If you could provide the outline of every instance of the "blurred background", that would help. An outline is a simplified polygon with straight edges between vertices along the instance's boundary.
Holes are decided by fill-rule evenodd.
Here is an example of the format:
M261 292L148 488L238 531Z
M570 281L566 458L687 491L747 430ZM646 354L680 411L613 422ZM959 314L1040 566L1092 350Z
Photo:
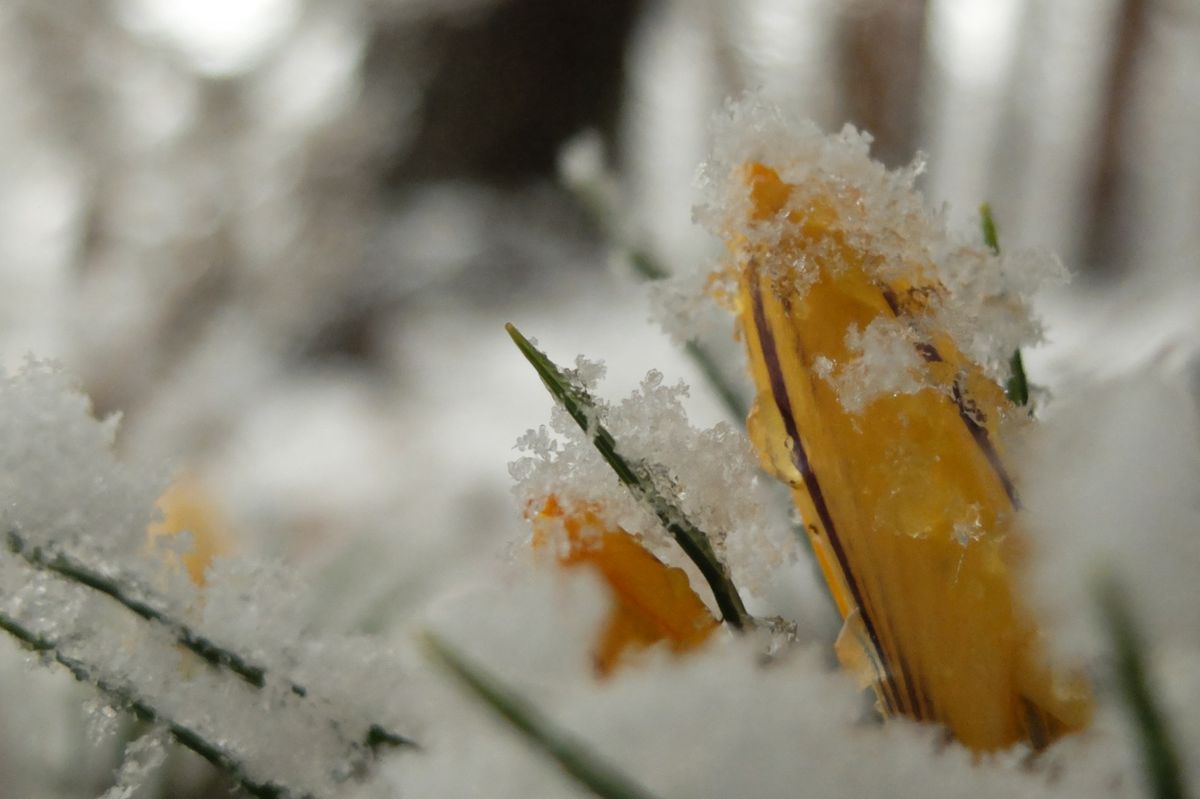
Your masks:
M564 363L581 352L609 363L608 397L619 398L651 367L693 384L693 420L706 425L725 417L692 365L650 321L645 289L628 269L613 268L613 244L557 177L565 143L590 130L615 175L622 236L676 273L707 269L720 250L691 220L694 170L707 153L707 121L725 98L752 89L802 110L830 131L848 121L873 133L878 157L893 167L927 152L926 193L968 230L982 201L992 202L1005 248L1044 247L1059 253L1077 280L1044 303L1052 343L1028 355L1032 380L1052 385L1197 348L1200 319L1200 2L1185 0L2 0L0 29L0 361L11 370L29 353L59 360L82 381L99 414L122 413L119 447L131 457L163 459L201 484L233 550L288 557L323 591L316 622L338 629L388 630L440 585L494 559L523 534L505 470L517 435L546 421L550 400L502 331L513 320ZM0 796L86 796L105 786L116 751L80 756L79 699L61 675L30 675L0 639ZM56 708L36 746L16 699ZM712 334L739 371L728 326Z

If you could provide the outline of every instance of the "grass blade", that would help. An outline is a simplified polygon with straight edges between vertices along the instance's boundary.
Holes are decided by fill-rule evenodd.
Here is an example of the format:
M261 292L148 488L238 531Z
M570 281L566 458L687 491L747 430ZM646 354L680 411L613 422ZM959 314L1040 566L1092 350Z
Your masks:
M696 565L710 587L726 623L737 629L754 626L753 620L746 610L725 566L717 559L706 534L695 526L674 503L659 491L644 464L627 460L618 453L615 440L596 415L596 403L586 391L572 382L546 355L541 352L511 324L506 329L521 352L538 373L550 393L582 429L622 482L653 511L683 550Z
M1010 376L1005 385L1005 392L1012 404L1023 407L1029 404L1029 387L1024 369L1022 356L1019 349L1014 351L1009 361L1010 369ZM979 209L982 234L985 243L995 255L1000 255L1000 248L997 229L989 203L983 203Z
M1014 351L1010 359L1010 376L1005 385L1004 390L1010 401L1014 404L1022 407L1027 405L1029 401L1029 388L1023 365L1023 359L1019 349Z
M1000 249L998 239L998 234L991 208L989 203L983 203L979 209L982 234L985 243L992 251L996 255L1000 255Z
M49 572L110 597L126 609L148 622L160 624L171 632L177 642L215 668L228 670L248 684L260 689L266 686L267 669L209 639L144 598L151 594L143 589L131 591L130 587L61 552L30 545L17 530L9 530L6 544L10 552L22 558L32 567ZM381 747L416 746L415 742L373 723L368 729L365 740L366 747L375 755ZM289 691L302 698L308 695L306 687L288 680Z
M114 705L127 709L139 720L165 726L174 740L199 755L232 778L249 794L260 799L286 799L299 796L283 786L273 782L257 780L247 775L243 765L217 742L209 739L196 730L168 717L131 689L94 674L90 665L63 652L57 642L39 634L21 624L18 620L0 612L0 629L12 636L27 649L53 660L68 670L79 682L95 686Z
M1147 779L1155 799L1183 799L1186 795L1178 755L1162 712L1148 682L1142 655L1142 643L1124 595L1114 579L1108 577L1101 582L1098 593L1101 610L1113 646L1117 686L1131 716L1140 739Z
M528 741L555 761L564 771L581 785L602 799L653 799L653 795L588 750L586 746L555 726L541 715L533 706L496 680L430 632L423 634L423 641L432 657L472 694L504 719Z

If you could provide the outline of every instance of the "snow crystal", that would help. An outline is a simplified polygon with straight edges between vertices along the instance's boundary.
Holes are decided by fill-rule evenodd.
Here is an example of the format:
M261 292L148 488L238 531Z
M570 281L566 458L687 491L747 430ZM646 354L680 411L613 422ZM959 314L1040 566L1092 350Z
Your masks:
M884 280L904 276L911 278L916 268L936 285L923 312L907 319L921 336L948 332L957 346L1000 382L1007 378L1007 363L1015 349L1040 342L1043 331L1030 312L1030 299L1039 289L1065 281L1066 271L1054 256L1023 252L996 256L984 246L976 229L960 235L948 231L944 211L929 207L914 184L925 165L919 154L909 167L891 171L870 157L871 136L848 125L835 135L823 135L811 121L752 96L729 104L714 125L714 154L697 174L703 199L694 215L714 234L774 250L783 237L796 228L787 215L804 212L815 200L832 206L846 245L868 255L863 265ZM750 199L740 169L753 160L770 166L793 188L788 204L774 219L750 222ZM764 266L792 279L799 294L815 276L810 262L802 258L794 264L779 256ZM815 243L811 253L835 269L841 261L840 244ZM733 264L722 276L727 293L738 264Z
M915 393L929 385L924 376L926 366L915 347L915 336L912 329L891 317L877 317L863 330L853 326L846 331L846 349L857 356L849 362L837 365L823 356L819 357L814 365L814 372L834 387L844 408L851 413L859 413L874 400L883 396Z
M114 785L102 795L99 799L131 799L146 780L158 770L166 760L166 746L169 742L169 735L159 726L128 744L125 748L123 761L118 769Z
M24 545L0 555L0 618L12 634L31 639L44 663L65 666L77 680L99 687L104 701L194 733L222 752L248 781L274 784L295 795L333 796L348 777L360 775L370 758L365 740L371 724L393 720L390 705L378 697L394 695L400 668L381 651L372 659L344 640L319 640L305 634L295 577L282 567L245 560L218 564L202 591L146 547L146 527L163 484L162 470L138 468L118 461L111 451L115 421L98 422L90 416L89 403L60 372L35 361L17 375L0 378L0 524ZM127 796L160 756L153 737L131 748L110 796ZM38 567L38 550L112 584L116 598L84 585L84 581ZM180 646L185 628L191 640L199 636L243 662L239 675L224 656L219 668ZM132 611L139 603L164 621L150 621ZM313 681L305 686L295 682L301 674Z
M735 585L759 593L772 571L798 556L797 544L781 504L772 495L745 433L726 422L701 431L690 426L683 403L689 391L684 384L666 385L662 373L651 371L632 395L614 406L597 399L597 414L614 437L623 457L647 464L658 479L659 489L677 501L684 514L711 538L716 554L729 565ZM639 502L617 477L572 419L556 407L549 428L528 431L516 444L524 455L510 464L510 473L517 482L514 491L526 513L536 510L552 494L565 506L580 503L596 507L604 521L638 535L663 558L677 560L674 545L654 513Z
M118 418L112 416L98 424L91 414L90 402L66 375L49 363L30 359L19 373L0 377L0 434L0 498L0 526L6 532L16 528L32 544L52 542L86 544L97 552L120 556L141 550L145 543L145 529L154 512L154 502L168 483L165 473L153 474L118 464L112 449Z

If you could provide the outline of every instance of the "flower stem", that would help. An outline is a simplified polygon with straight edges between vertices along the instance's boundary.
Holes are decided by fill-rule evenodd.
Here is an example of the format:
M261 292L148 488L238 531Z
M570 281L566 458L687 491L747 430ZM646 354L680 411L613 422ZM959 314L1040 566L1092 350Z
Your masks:
M745 608L724 564L720 562L712 548L708 536L691 522L677 505L660 492L644 462L630 462L618 452L615 440L598 417L595 402L588 392L568 379L557 366L510 323L505 328L521 352L538 373L549 392L577 423L619 478L635 496L652 510L686 554L696 565L710 587L726 623L736 629L754 627L754 621Z
M565 772L582 786L603 799L653 799L652 795L635 782L588 750L585 744L572 738L568 733L557 728L526 701L427 630L422 636L423 643L432 657L477 698L503 718L528 741L555 761Z

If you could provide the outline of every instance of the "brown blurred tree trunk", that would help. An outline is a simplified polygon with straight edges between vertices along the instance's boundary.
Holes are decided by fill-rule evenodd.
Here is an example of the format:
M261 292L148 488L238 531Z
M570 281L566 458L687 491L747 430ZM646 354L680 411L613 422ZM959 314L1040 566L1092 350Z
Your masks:
M1151 10L1149 0L1122 0L1110 66L1105 82L1102 115L1099 122L1097 155L1091 191L1085 199L1089 206L1083 222L1083 261L1101 273L1111 273L1120 269L1127 253L1122 251L1128 225L1125 214L1130 180L1126 153L1127 115L1136 91L1136 74L1139 61L1147 42L1148 16Z
M924 48L926 0L896 0L859 5L842 16L839 29L840 71L846 119L875 136L874 155L890 166L908 163L916 148L919 89Z
M394 186L415 180L460 178L509 183L553 173L557 151L565 140L588 126L612 132L625 80L625 54L640 0L500 0L469 13L381 26L373 36L367 64L369 82L389 82L389 72L412 76L415 54L421 83L416 130L397 147L389 177Z

